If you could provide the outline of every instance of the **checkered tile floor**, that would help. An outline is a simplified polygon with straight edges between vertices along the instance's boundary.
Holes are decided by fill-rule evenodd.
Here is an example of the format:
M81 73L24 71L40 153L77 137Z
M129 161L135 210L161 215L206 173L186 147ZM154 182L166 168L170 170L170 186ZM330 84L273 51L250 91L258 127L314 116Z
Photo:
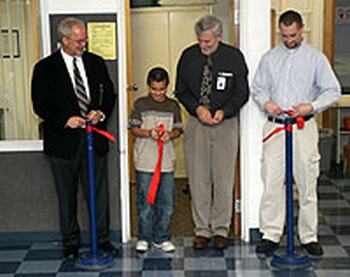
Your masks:
M0 277L20 276L43 277L75 277L82 276L87 277L138 276L183 276L187 277L198 276L205 277L220 276L296 276L300 277L307 276L350 276L350 180L332 180L322 175L319 190L320 223L319 228L320 241L324 248L325 253L322 259L312 259L312 269L287 272L274 270L270 266L270 257L257 257L254 245L246 244L238 240L230 240L230 246L225 250L216 250L211 247L205 250L197 251L192 248L192 238L173 238L177 249L174 253L166 254L157 249L153 249L142 255L136 253L133 248L133 242L120 246L120 253L112 267L99 272L89 272L77 268L73 262L63 260L61 246L57 243L38 244L11 246L0 246Z

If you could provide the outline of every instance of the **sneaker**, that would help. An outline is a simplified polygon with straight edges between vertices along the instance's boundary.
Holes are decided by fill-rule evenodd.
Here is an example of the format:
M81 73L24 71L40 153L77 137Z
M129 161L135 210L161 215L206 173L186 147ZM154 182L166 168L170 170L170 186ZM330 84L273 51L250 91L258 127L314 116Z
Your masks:
M316 256L322 256L323 254L323 250L321 246L318 242L313 242L306 244L302 244L301 246L307 251L309 255Z
M159 244L155 243L154 244L155 248L157 248L163 250L165 252L171 252L175 251L176 247L174 245L171 241L165 241Z
M143 253L147 251L149 247L149 243L147 241L143 240L139 240L138 242L137 240L136 246L135 248L137 252Z
M261 254L269 254L273 252L279 245L279 243L276 243L272 241L265 239L263 239L257 244L256 249L256 253Z

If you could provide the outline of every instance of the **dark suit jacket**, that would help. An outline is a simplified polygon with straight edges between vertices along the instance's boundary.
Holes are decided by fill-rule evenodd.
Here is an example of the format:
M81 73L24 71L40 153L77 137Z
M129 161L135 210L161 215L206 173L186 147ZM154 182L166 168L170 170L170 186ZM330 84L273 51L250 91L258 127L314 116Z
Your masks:
M43 120L44 151L47 155L59 158L70 159L74 158L80 142L84 139L85 129L72 129L64 126L71 116L80 115L79 107L73 85L61 53L59 50L38 62L34 68L32 79L32 98L34 110ZM105 121L98 123L96 127L106 129L106 121L111 114L115 103L115 93L103 59L95 54L85 52L82 57L88 81L91 100L89 106L89 110L101 110L106 116ZM96 152L102 155L107 153L108 149L108 141L101 135L94 133L94 148Z

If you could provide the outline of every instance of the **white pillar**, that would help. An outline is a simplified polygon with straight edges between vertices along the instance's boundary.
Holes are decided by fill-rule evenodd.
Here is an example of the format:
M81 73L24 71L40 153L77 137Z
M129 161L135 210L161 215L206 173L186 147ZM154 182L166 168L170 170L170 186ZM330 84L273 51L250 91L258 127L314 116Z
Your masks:
M260 202L263 186L260 173L261 173L262 135L262 127L265 119L251 98L242 110L240 115L241 119L241 203L242 215L242 239L249 242L250 236L249 230L252 228L259 228L259 214ZM270 13L271 7L270 0L240 0L240 15L241 19L240 24L240 46L245 56L249 70L249 82L251 83L262 54L270 49L271 33Z

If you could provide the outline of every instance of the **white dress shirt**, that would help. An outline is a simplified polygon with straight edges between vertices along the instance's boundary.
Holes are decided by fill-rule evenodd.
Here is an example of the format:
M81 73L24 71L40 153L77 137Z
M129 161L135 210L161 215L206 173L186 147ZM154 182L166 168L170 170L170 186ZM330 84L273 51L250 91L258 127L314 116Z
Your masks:
M61 48L61 53L65 63L71 79L74 89L76 86L74 76L73 61L74 57L68 54ZM92 99L90 98L90 94L89 87L87 77L84 65L81 57L80 56L76 56L77 64L80 74L84 83L85 89L88 99Z

